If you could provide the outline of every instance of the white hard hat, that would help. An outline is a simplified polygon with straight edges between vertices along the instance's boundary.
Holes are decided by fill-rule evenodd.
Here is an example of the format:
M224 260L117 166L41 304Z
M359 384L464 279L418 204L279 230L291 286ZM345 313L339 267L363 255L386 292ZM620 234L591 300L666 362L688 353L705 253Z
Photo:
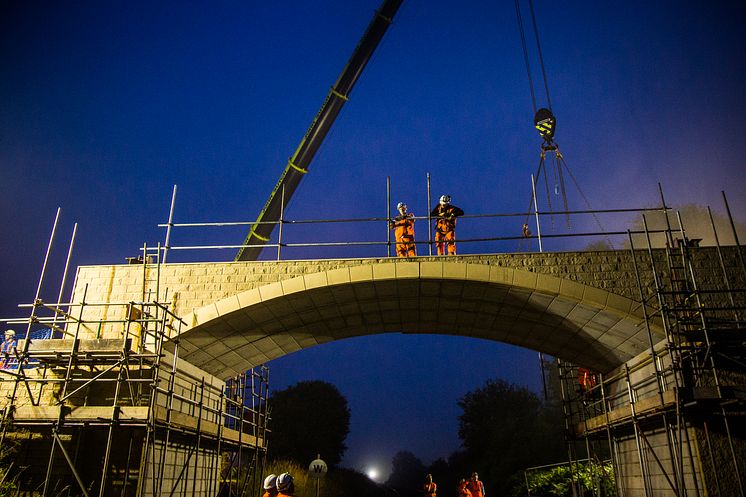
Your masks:
M277 477L275 474L270 474L264 479L263 488L266 490L268 490L276 487L276 483Z
M397 210L399 210L403 208L406 210L407 206L404 202L399 202L397 205Z
M276 483L276 487L278 491L284 491L289 489L293 484L293 476L288 473L281 473L277 478Z
M15 335L15 331L11 329L9 329L5 331L5 336L7 337L9 336L14 337Z
M443 204L449 204L451 201L451 196L449 195L442 195L440 198L440 203Z

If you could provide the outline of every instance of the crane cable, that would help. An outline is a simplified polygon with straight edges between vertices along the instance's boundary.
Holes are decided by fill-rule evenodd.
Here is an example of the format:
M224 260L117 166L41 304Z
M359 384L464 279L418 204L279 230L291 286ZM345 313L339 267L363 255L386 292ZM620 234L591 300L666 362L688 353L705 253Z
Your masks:
M526 43L525 35L520 7L519 0L515 0L515 5L519 30L520 34L525 63L528 79L531 96L533 110L535 115L537 110L536 99L530 65L528 55L528 51Z
M551 136L545 139L545 145L550 145L555 150L554 164L555 182L558 178L563 195L563 205L565 212L569 211L565 189L565 182L561 170L563 166L580 194L588 209L592 210L590 202L569 168L563 156L553 141L553 131ZM532 73L531 70L522 14L519 0L514 0L519 30L531 96L533 110L535 115L538 111ZM536 16L532 0L528 0L532 28L534 33L540 67L545 90L548 110L553 115L548 80L544 62ZM549 208L551 212L551 204L546 167L544 156L546 150L542 147L542 158L537 175L537 180L543 168L545 186ZM602 232L606 231L596 214L592 212L592 216ZM606 240L610 247L614 247L612 241L605 235ZM528 214L524 225L526 226L528 219Z
M520 5L520 0L514 0L516 10L518 26L521 38L522 46L531 95L534 113L537 112L536 96L534 86L524 28L523 18ZM552 111L551 99L550 94L541 45L538 27L536 20L535 11L533 5L533 0L528 0L532 26L536 42L537 50L547 101L547 108Z
M541 159L536 174L537 182L543 173L543 177L546 191L548 208L552 212L551 198L548 181L547 169L545 161L546 151L553 150L559 152L552 140L557 125L551 109L551 100L546 72L536 18L532 0L528 0L532 26L546 95L548 109L544 108L538 110L537 106L536 95L526 39L523 17L519 0L514 0L518 25L531 97L535 123L544 141L542 145ZM552 122L548 130L544 131L540 129L537 121L540 111L551 117ZM555 155L553 163L555 180L557 184L558 167L562 167ZM531 208L531 200L529 200L529 212ZM563 183L562 193L564 198L564 187ZM554 224L554 219L552 215L552 224ZM563 201L566 205L566 196ZM527 221L530 214L527 214Z

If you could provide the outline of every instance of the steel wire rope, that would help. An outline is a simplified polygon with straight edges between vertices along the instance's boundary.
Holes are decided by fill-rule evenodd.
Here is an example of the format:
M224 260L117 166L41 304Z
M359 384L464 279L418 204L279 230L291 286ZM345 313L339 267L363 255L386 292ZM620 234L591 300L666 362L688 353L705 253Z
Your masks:
M526 40L523 18L520 5L520 0L514 0L518 25L521 41L532 103L534 116L537 112L536 96ZM536 42L544 85L547 97L547 104L551 112L551 101L546 73L537 25L535 17L535 11L533 7L533 1L529 0L530 13ZM545 151L542 150L541 159L535 175L537 182L543 173L548 205L548 209L552 212L551 199L549 191L545 159ZM527 224L530 216L533 198L533 193L529 202L528 214L523 224ZM551 220L552 227L554 224L554 220L552 215Z
M544 83L546 93L547 97L547 102L549 110L552 111L551 101L548 83L548 79L547 79L541 46L538 28L536 21L534 9L533 4L533 0L529 0L529 6L531 14L532 24L535 36L537 46L537 50Z
M593 211L590 202L580 186L559 150L555 149L554 163L555 167L555 179L559 178L559 184L563 199L563 205L565 212L569 211L566 194L566 189L562 169L564 167L589 210ZM528 0L532 28L534 33L540 67L546 94L548 110L552 111L551 97L549 87L536 17L533 0ZM534 113L537 112L536 98L530 65L520 5L520 0L515 0L516 13L529 83ZM546 163L543 154L535 177L540 177L543 168L545 184L548 200L548 207L551 212L551 203L547 181ZM606 230L594 212L593 217L601 232L606 234ZM603 236L610 247L615 247L608 236ZM570 220L568 216L567 221L569 227ZM531 211L531 200L528 207ZM525 221L528 222L529 212ZM548 143L552 143L551 137Z
M515 4L518 26L523 50L524 58L530 90L534 114L537 110L536 99L530 66L523 22L520 6L520 0L515 0Z

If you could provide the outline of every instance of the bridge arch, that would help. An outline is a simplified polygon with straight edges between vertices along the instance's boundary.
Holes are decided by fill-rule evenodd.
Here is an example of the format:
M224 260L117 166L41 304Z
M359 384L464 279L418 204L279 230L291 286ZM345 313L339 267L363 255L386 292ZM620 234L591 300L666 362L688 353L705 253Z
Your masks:
M607 372L649 348L650 342L641 306L631 299L567 279L503 266L444 261L407 261L395 260L374 265L354 266L308 274L245 291L194 311L188 319L189 327L179 335L179 356L216 376L226 378L281 356L327 342L359 336L394 332L444 334L486 339L516 345L543 352L601 372ZM654 342L663 339L661 329L652 328Z

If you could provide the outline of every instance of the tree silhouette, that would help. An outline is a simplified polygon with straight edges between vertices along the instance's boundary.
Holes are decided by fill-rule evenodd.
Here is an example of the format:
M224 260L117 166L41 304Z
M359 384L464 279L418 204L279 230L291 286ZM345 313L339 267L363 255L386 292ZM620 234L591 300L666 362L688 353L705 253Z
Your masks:
M463 412L459 419L459 435L465 448L465 459L473 465L471 470L478 472L492 494L501 494L509 490L511 476L518 471L528 467L561 461L567 458L563 436L561 411L555 403L541 401L537 395L527 389L498 379L487 381L484 386L463 396L458 403Z
M271 413L269 447L268 454L273 459L289 459L307 466L319 453L330 466L339 464L346 449L344 442L349 432L350 413L347 400L334 385L321 381L303 381L286 389L275 392L270 399Z
M424 482L427 470L422 461L409 451L398 451L392 459L392 471L385 485L387 485L407 494L421 489Z

